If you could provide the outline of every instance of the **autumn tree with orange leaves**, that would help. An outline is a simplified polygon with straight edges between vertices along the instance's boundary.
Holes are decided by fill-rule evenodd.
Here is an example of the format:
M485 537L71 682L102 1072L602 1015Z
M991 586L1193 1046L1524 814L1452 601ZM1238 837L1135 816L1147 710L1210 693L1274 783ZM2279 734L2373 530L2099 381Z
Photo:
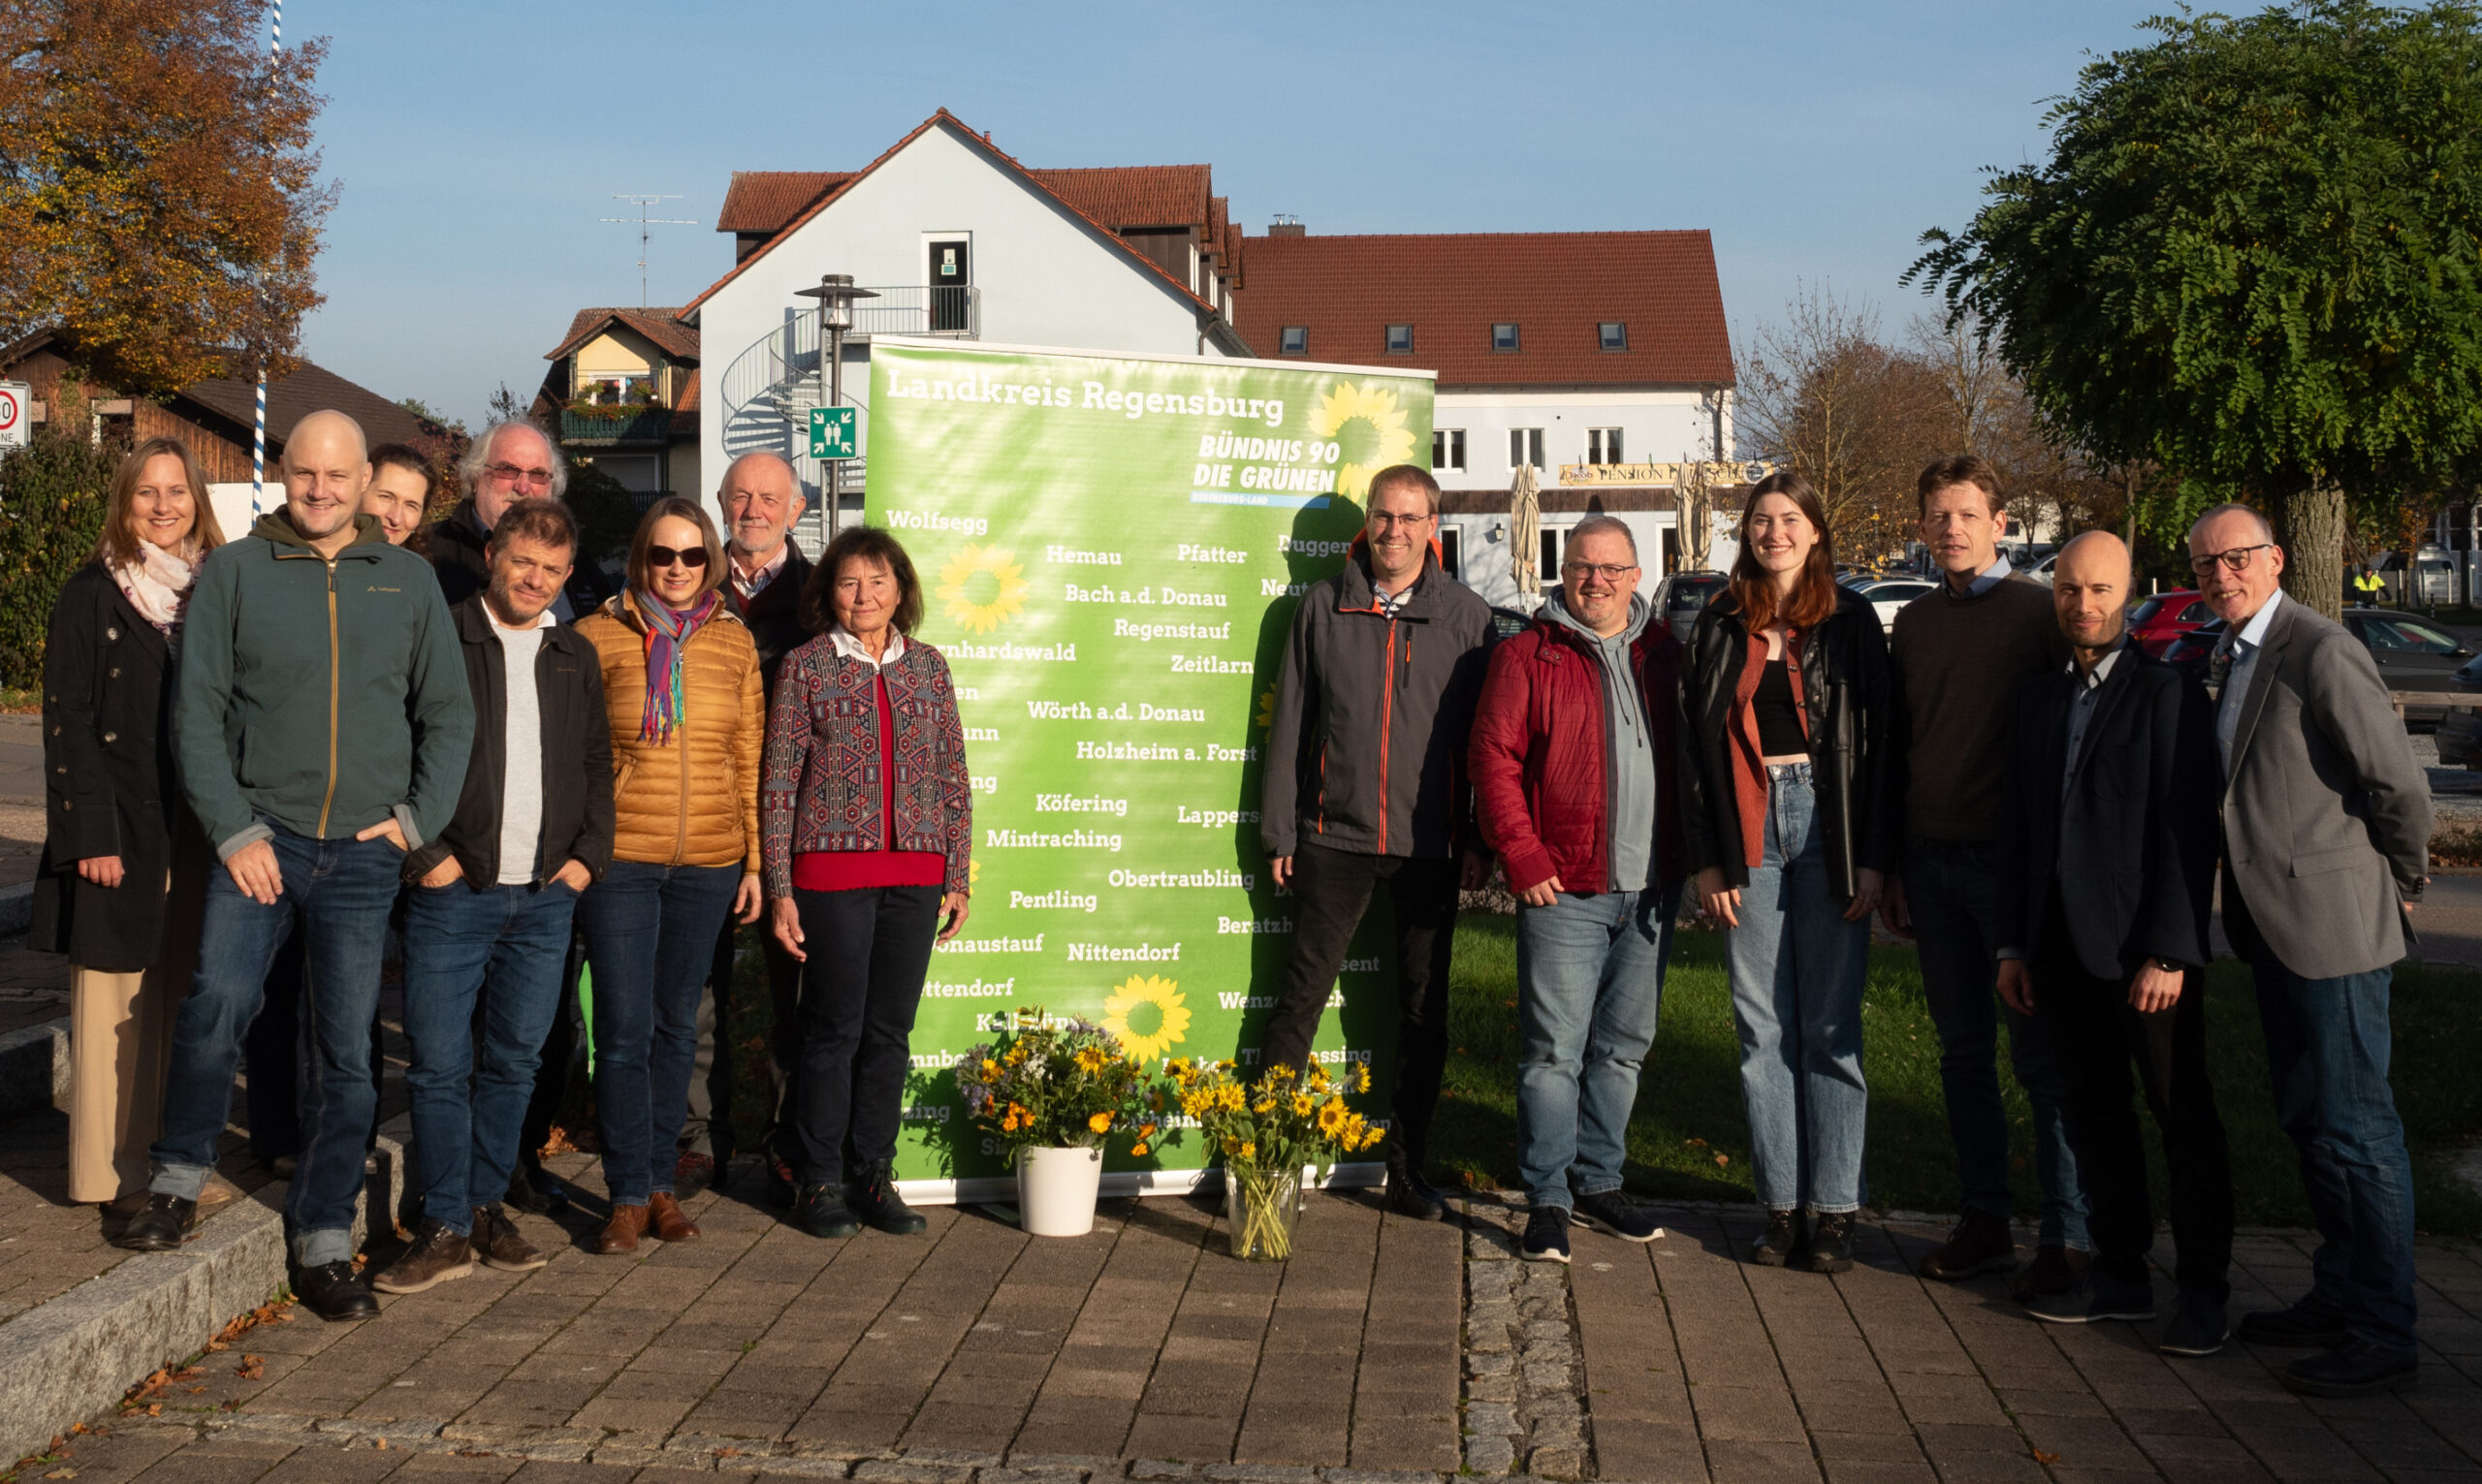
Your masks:
M13 0L0 7L0 344L43 327L61 330L95 381L140 395L164 393L209 377L289 373L303 315L321 302L312 268L334 187L319 185L311 131L323 100L312 88L325 43L290 46L270 64L265 0Z

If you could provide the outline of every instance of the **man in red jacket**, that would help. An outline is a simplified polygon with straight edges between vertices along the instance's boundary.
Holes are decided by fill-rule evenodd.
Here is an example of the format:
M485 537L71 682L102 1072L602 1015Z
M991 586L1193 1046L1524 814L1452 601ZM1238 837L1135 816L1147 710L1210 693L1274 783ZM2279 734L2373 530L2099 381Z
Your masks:
M1621 1172L1640 1068L1651 1043L1682 871L1673 735L1681 647L1636 593L1640 573L1633 533L1618 519L1595 515L1573 528L1562 566L1563 587L1547 596L1533 627L1494 651L1473 727L1470 761L1481 836L1500 856L1510 888L1519 898L1517 963L1520 990L1519 1163L1532 1211L1522 1243L1528 1260L1569 1262L1571 1219L1641 1243L1661 1234L1650 1213L1623 1191Z

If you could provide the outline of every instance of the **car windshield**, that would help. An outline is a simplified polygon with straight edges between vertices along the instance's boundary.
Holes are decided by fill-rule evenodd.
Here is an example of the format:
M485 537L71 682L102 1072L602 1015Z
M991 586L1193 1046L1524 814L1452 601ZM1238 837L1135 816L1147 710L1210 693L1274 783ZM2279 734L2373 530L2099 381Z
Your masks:
M1667 608L1674 611L1702 609L1725 584L1722 579L1680 579L1671 584L1667 597Z
M2133 625L2142 625L2152 619L2165 604L2160 597L2150 597L2142 601L2131 614L2128 621Z

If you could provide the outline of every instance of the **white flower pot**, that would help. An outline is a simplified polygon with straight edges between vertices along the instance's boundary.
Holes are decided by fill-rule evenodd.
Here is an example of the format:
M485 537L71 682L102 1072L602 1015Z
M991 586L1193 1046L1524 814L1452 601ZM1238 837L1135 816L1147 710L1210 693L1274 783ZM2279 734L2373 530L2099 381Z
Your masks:
M1043 1237L1076 1237L1088 1234L1093 1228L1102 1168L1102 1153L1099 1149L1025 1147L1020 1150L1017 1170L1021 1228L1030 1235Z

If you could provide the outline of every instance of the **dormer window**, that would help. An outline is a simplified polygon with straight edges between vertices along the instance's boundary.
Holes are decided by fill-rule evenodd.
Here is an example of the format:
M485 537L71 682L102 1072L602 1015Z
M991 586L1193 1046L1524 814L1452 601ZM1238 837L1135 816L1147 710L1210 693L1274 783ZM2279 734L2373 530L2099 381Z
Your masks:
M1307 356L1307 326L1284 326L1280 332L1280 354L1290 356Z
M1392 355L1411 355L1413 350L1413 327L1409 324L1390 324L1385 327L1385 353Z
M1624 322L1600 322L1599 327L1599 345L1604 352L1625 352L1628 348L1626 326Z
M1517 324L1512 322L1502 322L1491 325L1491 349L1495 352L1511 353L1519 350L1519 329Z

